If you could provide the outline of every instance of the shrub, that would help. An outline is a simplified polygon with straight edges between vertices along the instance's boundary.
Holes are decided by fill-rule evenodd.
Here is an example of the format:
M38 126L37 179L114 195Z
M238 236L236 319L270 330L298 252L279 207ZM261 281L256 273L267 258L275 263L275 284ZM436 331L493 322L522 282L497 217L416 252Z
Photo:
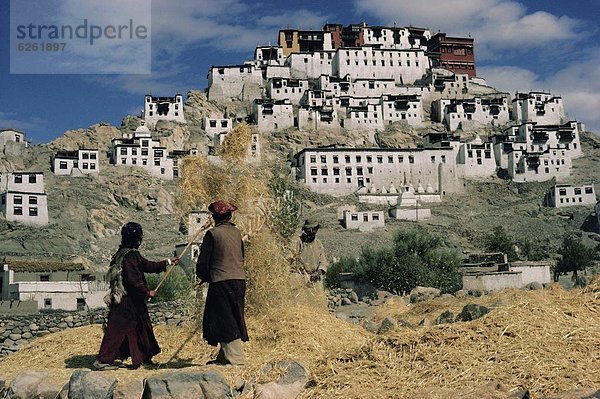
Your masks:
M272 176L268 183L269 190L271 195L274 200L270 212L271 229L289 241L294 234L300 221L300 202L294 190L293 184L284 166L277 164L271 167Z
M342 257L340 260L334 263L329 267L325 276L325 285L329 288L339 288L341 284L340 273L353 273L353 278L356 280L360 280L362 277L363 271L361 263L354 258L346 257Z
M484 242L486 250L492 252L501 252L507 255L509 261L514 261L518 259L518 256L515 250L515 244L513 238L505 231L504 227L500 226L496 226L491 233L484 237Z
M166 302L175 300L185 298L191 293L192 289L190 280L183 269L179 266L176 266L172 272L166 279L157 291L157 296L152 300L155 302ZM147 285L150 290L155 289L158 285L165 273L159 274L146 274Z
M461 276L459 270L461 262L457 253L453 250L443 247L441 239L424 231L412 230L410 231L399 231L394 238L393 247L389 249L375 250L369 248L363 250L359 262L364 269L364 279L375 286L396 293L408 292L419 285L439 288L444 292L453 292L461 288Z
M578 271L585 271L588 267L592 265L596 254L596 249L588 247L580 241L581 240L573 236L564 236L561 248L558 250L561 257L557 263L554 270L554 281L558 281L560 274L566 274L569 272L573 272L573 277L576 277Z

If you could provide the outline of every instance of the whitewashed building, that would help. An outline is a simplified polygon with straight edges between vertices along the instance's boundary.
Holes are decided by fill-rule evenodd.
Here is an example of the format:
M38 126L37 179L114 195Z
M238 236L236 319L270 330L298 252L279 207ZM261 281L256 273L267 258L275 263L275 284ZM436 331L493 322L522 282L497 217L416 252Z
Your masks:
M336 129L341 127L336 110L330 106L312 106L308 107L302 107L298 109L298 130L317 130Z
M297 105L299 104L305 93L309 88L309 83L307 79L272 78L268 81L267 90L267 96L274 100L284 100L288 99L292 104Z
M253 64L244 64L240 65L216 66L211 67L208 74L208 96L209 100L242 99L254 99L257 94L255 88L263 86L263 78L261 69Z
M512 106L513 120L517 123L532 122L536 122L541 125L559 125L565 123L567 119L563 103L562 97L553 95L550 93L532 91L534 92L524 93L517 92L512 102Z
M431 209L422 205L420 200L411 189L405 189L399 194L396 206L392 207L390 210L390 216L395 219L416 221L429 219L431 216Z
M460 144L457 159L457 164L462 165L462 173L464 177L473 179L480 178L486 178L495 175L497 166L494 150L492 142L484 142L478 135L474 140L470 142Z
M153 139L149 129L143 124L136 129L134 134L126 134L120 139L113 139L111 142L110 163L118 167L129 166L140 167L146 170L151 174L162 179L169 180L173 180L173 159L168 157L168 153L166 147L162 146L159 140Z
M103 273L97 273L85 268L83 264L63 261L47 261L5 259L0 265L0 299L16 301L35 301L39 310L61 310L80 311L88 308L100 308L106 306L103 299L108 290L108 284L103 281Z
M90 174L95 174L99 173L99 155L97 149L80 149L75 151L60 151L55 154L53 158L52 169L56 175L71 175L78 176Z
M255 99L253 105L253 117L259 131L263 132L267 132L294 127L294 117L293 106L289 100L271 101L272 100Z
M556 185L551 188L547 196L547 202L548 206L558 208L572 206L586 206L595 205L597 201L593 184L578 186L574 186L564 184L560 185Z
M204 117L204 129L206 133L209 137L213 137L218 134L223 133L229 133L233 128L233 120L234 119L230 118Z
M443 122L450 131L454 131L458 129L466 130L485 125L496 126L509 123L510 119L508 101L506 97L503 96L494 98L482 98L478 97L470 99L440 99L433 102L432 106L434 121Z
M45 192L44 177L42 172L13 172L11 173L5 173L0 175L0 211L5 216L6 220L19 222L34 225L46 225L49 221L47 202L47 196Z
M183 97L180 93L173 97L157 97L149 95L145 96L143 119L145 120L146 125L152 128L156 125L157 122L161 120L170 121L181 123L185 123L185 119L183 109Z
M2 154L7 154L12 153L9 148L7 152L7 147L14 145L29 147L29 143L26 139L25 133L19 130L15 129L0 129L0 148Z
M532 181L544 181L553 178L562 179L570 175L572 159L581 156L580 135L581 125L574 121L559 125L538 125L534 122L528 122L517 126L513 126L505 130L502 135L494 137L494 150L499 167L507 170L509 177L517 182Z
M343 122L343 127L347 129L358 130L382 130L384 127L384 123L381 104L366 104L362 106L347 107L346 116Z
M397 187L402 187L406 184L419 185L424 187L431 186L434 193L444 194L450 192L456 192L460 190L459 178L456 174L456 156L454 148L414 149L345 148L306 148L294 155L293 165L296 178L304 182L309 189L316 192L333 195L346 195L354 193L364 187L389 187L391 183Z
M390 49L420 49L427 50L427 42L431 37L431 32L427 29L408 27L402 27L370 26L365 24L362 28L364 44L376 47Z
M286 58L283 52L283 48L280 46L265 45L267 46L258 46L255 48L254 57L255 64L260 67L270 65L278 65L283 66L285 62Z
M332 50L323 51L319 51L303 53L293 53L288 56L286 63L289 68L292 77L302 79L316 79L323 75L332 75L333 69L333 64L336 52Z
M421 127L423 123L423 107L420 96L416 95L385 95L381 97L381 104L382 116L384 120L384 124L390 124L394 122L404 122L411 126Z
M423 77L431 65L425 51L421 49L400 50L392 49L379 49L372 47L362 47L360 48L341 48L337 50L333 60L332 73L339 77L349 77L352 79L364 78L387 79L392 79L401 84L412 84Z
M356 211L346 210L343 214L343 224L346 229L358 229L362 231L370 231L374 229L385 227L384 212L382 211Z

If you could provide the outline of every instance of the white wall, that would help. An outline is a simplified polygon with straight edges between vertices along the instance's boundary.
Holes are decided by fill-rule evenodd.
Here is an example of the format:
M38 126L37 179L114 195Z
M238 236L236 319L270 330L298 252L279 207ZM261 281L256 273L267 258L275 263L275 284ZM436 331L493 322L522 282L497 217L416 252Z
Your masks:
M578 186L556 185L550 189L549 196L549 206L560 208L560 207L577 206L588 206L596 204L596 197L593 183L589 185Z
M49 223L49 218L47 204L47 197L45 193L33 193L8 191L0 194L0 208L2 212L7 220L20 222L25 224L38 225L45 225Z
M52 302L51 309L73 310L77 310L77 298L85 298L85 301L90 308L98 308L106 306L103 299L107 292L108 288L105 283L95 282L85 282L20 282L10 284L9 290L11 299L24 300L34 300L38 302L38 309L49 309L45 305L45 300L50 298Z
M344 213L343 220L345 228L350 229L359 229L363 231L371 230L377 228L381 228L385 226L384 214L383 211L353 211L345 210Z
M510 264L510 271L521 272L521 287L524 287L533 282L544 284L552 282L549 264L534 264L531 262L514 262Z
M183 96L178 94L174 97L157 97L149 95L145 95L144 108L144 119L147 126L154 127L159 120L172 121L181 123L185 123L185 119L183 109Z
M522 272L494 272L492 273L462 274L463 290L471 290L492 291L510 288L520 288L523 286L522 279Z
M567 118L563 103L562 97L558 96L554 96L550 93L540 92L521 93L517 92L512 102L513 119L518 123L529 122L536 122L543 125L560 124L564 123Z

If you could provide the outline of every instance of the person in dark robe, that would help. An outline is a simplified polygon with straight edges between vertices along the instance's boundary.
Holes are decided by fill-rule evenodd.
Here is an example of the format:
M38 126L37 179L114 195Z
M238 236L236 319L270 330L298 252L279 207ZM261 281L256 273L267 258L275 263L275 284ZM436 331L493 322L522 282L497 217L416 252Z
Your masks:
M203 318L203 336L210 346L220 345L220 349L216 359L207 363L211 364L222 364L243 365L245 360L242 343L248 341L248 336L244 313L246 287L244 265L244 248L240 230L231 222L232 214L237 208L221 199L208 206L216 225L206 233L202 243L196 267L196 275L202 281L209 283Z
M153 356L159 353L160 349L154 334L146 303L147 299L155 296L156 292L148 288L144 273L159 273L164 271L168 265L177 264L179 260L177 257L157 262L147 260L138 251L143 239L142 226L134 222L129 222L122 227L121 232L122 239L118 251L113 255L107 277L110 284L110 289L104 299L109 308L108 320L104 335L94 367L100 370L107 370L116 369L115 360L124 360L131 356L132 368L137 368L141 365L151 365Z

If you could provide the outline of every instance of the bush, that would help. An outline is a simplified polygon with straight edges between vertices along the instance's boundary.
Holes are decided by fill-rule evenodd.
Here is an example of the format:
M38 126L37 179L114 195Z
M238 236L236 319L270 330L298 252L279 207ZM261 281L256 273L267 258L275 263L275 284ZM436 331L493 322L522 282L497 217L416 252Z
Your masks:
M364 271L363 279L376 287L396 293L408 292L417 286L428 286L438 288L444 292L454 292L461 288L461 277L459 269L461 261L457 253L453 250L443 247L441 239L431 235L424 231L414 230L410 231L400 231L396 234L392 249L375 250L368 248L363 250L359 262Z
M163 283L158 290L155 298L153 298L153 302L166 302L175 300L185 298L191 293L192 289L190 280L183 269L180 266L176 266L172 272ZM155 274L146 274L147 285L149 289L154 290L158 285L160 281L166 272L165 273Z
M584 271L593 264L594 259L596 255L596 249L588 247L580 241L581 240L573 236L564 236L561 248L558 250L561 257L557 263L554 270L554 281L558 281L560 274L566 274L569 272L573 272L573 278L577 277L577 271Z
M325 285L329 288L339 288L341 284L340 273L353 273L353 277L355 280L359 280L362 278L363 270L362 265L356 259L348 257L342 257L340 260L334 263L329 267L325 276Z
M273 231L277 233L287 240L291 239L296 230L300 220L300 202L294 190L294 186L285 167L279 164L271 166L272 176L268 183L269 190L274 201L269 213Z
M504 227L500 226L496 226L490 234L486 235L484 239L485 249L490 252L500 252L506 254L508 258L508 261L514 261L518 259L518 256L515 250L515 246L513 238L505 231Z

